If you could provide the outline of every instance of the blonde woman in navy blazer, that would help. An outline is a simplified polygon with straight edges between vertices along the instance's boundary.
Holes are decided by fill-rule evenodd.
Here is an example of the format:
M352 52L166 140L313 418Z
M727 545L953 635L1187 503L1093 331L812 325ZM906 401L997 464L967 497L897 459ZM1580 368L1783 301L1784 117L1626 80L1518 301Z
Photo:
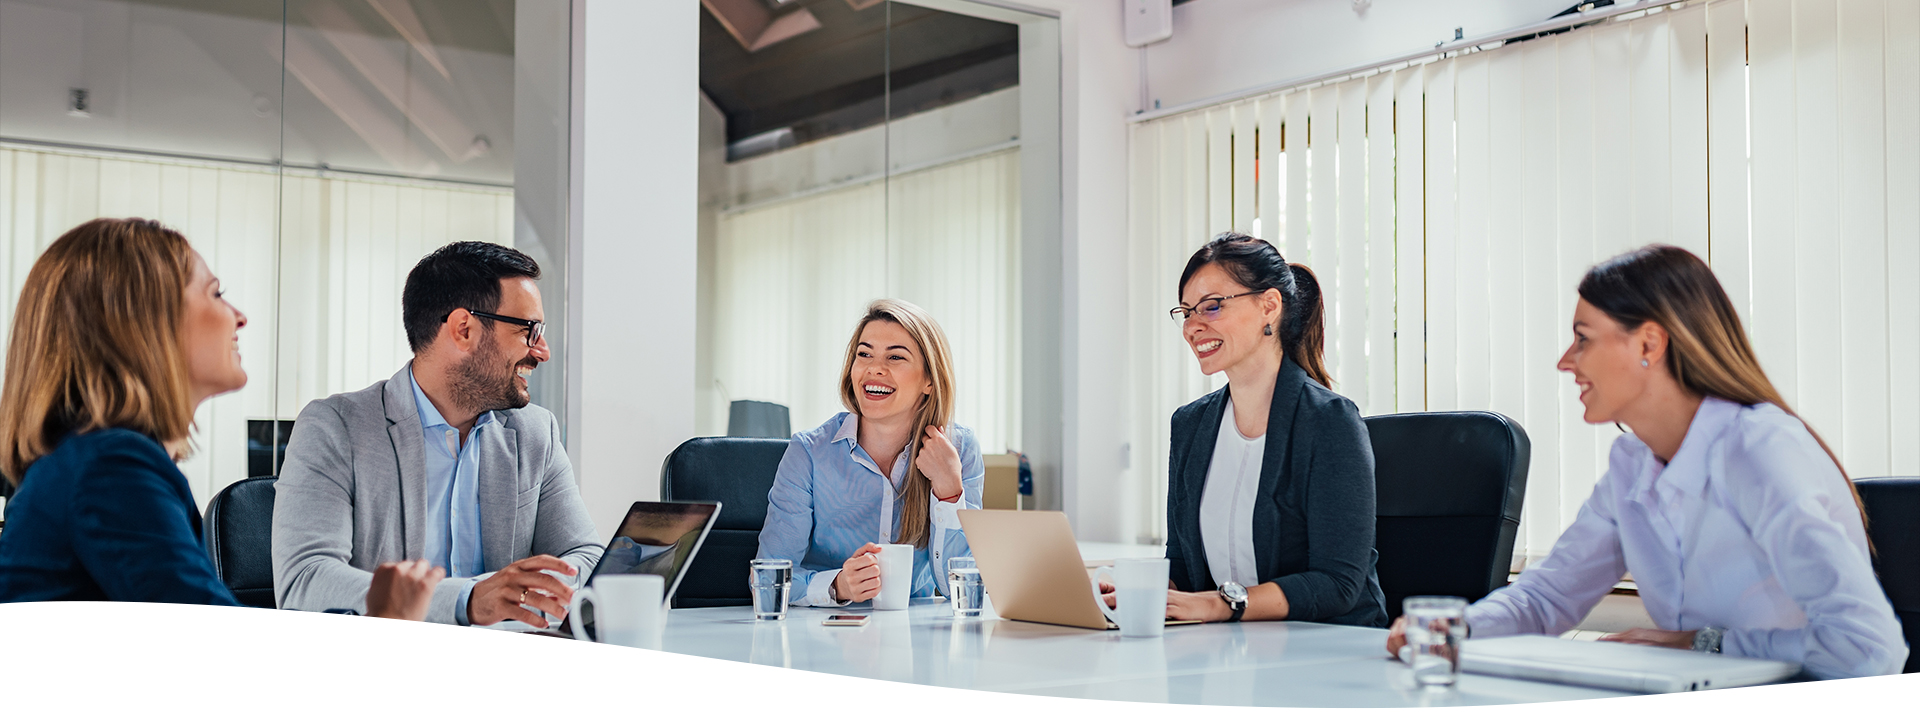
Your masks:
M0 395L0 470L19 490L7 508L7 530L0 538L0 601L125 601L240 606L216 573L203 545L201 519L186 480L174 462L186 454L194 410L209 397L240 389L247 379L235 344L247 317L224 299L220 282L181 234L143 219L98 219L78 226L52 243L30 269L17 306ZM418 560L381 566L366 597L370 615L421 620L440 570Z

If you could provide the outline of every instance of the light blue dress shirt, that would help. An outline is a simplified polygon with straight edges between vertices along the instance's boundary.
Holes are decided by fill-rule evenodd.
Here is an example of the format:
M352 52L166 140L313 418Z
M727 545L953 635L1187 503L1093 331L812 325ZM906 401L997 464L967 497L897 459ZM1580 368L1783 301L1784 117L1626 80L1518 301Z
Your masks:
M474 440L496 421L491 410L479 415L464 445L460 441L459 431L450 425L424 393L410 370L409 375L423 431L427 505L426 511L425 560L446 569L448 578L471 578L484 574L478 483L479 458ZM474 583L470 582L461 592L455 607L456 623L467 626L467 606Z
M858 445L858 416L842 411L816 429L794 434L776 474L757 555L762 558L784 558L793 561L793 604L821 606L846 605L834 602L827 593L846 559L866 543L893 544L900 515L896 490L906 479L911 445L899 455L889 474L882 474L877 463ZM980 509L984 480L984 462L972 430L953 422L946 434L960 458L963 493L959 501L945 502L929 497L932 531L927 547L914 549L912 597L932 597L945 588L945 559L971 553L956 514L961 508Z
M1635 435L1623 435L1613 444L1607 472L1545 559L1471 607L1466 620L1474 638L1524 633L1561 634L1575 625L1630 571L1650 617L1664 631L1694 631L1709 625L1725 629L1722 648L1727 655L1800 663L1808 675L1822 679L1899 673L1908 653L1893 608L1875 578L1860 514L1844 478L1800 420L1769 404L1743 406L1714 397L1702 401L1675 456L1664 465Z

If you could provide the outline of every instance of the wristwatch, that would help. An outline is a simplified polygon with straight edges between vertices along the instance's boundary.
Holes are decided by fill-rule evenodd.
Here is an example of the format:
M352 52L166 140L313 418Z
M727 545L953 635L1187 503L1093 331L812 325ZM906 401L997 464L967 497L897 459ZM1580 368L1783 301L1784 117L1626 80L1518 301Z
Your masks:
M1707 626L1697 630L1692 647L1692 651L1714 654L1722 654L1722 642L1725 629L1711 626Z
M1218 591L1221 597L1232 611L1228 622L1236 622L1240 621L1245 610L1248 596L1247 590L1241 585L1235 582L1229 581L1220 585Z

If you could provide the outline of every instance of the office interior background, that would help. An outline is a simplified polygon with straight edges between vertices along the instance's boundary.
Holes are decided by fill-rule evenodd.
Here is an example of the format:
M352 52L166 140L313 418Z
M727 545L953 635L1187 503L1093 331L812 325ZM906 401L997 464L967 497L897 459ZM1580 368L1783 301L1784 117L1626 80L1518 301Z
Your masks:
M687 437L725 434L733 400L786 405L796 432L840 411L836 381L847 336L869 299L899 296L930 309L953 340L960 392L957 420L975 429L985 451L1019 450L1034 464L1034 506L1067 511L1081 540L1155 544L1163 537L1168 421L1174 409L1225 382L1201 375L1167 315L1185 257L1218 231L1252 232L1316 271L1326 291L1333 388L1372 413L1488 408L1519 420L1533 440L1528 495L1515 566L1544 555L1603 471L1616 428L1585 425L1572 383L1552 366L1567 343L1576 279L1595 261L1651 241L1682 245L1707 258L1730 292L1773 380L1858 477L1920 473L1920 42L1920 5L1904 0L1723 0L1626 3L1608 19L1538 36L1461 44L1567 12L1573 0L1185 0L1174 3L1171 39L1130 48L1118 0L656 0L0 0L0 323L6 323L35 254L66 229L92 216L151 216L185 232L251 319L240 337L249 386L203 406L186 472L201 503L232 481L272 472L289 423L307 401L386 379L410 357L399 322L399 287L420 255L454 239L509 243L538 259L554 360L535 373L534 399L560 416L584 495L604 534L629 501L657 498L660 460Z

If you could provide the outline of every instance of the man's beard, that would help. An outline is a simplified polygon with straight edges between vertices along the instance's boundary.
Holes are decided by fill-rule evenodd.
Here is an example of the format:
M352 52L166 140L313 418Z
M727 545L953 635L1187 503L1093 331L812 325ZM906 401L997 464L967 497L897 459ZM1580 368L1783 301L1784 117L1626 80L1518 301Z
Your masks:
M530 401L528 394L522 391L516 382L518 364L508 365L504 362L504 355L490 342L482 341L480 350L462 361L451 370L452 392L456 403L482 412L526 407Z

